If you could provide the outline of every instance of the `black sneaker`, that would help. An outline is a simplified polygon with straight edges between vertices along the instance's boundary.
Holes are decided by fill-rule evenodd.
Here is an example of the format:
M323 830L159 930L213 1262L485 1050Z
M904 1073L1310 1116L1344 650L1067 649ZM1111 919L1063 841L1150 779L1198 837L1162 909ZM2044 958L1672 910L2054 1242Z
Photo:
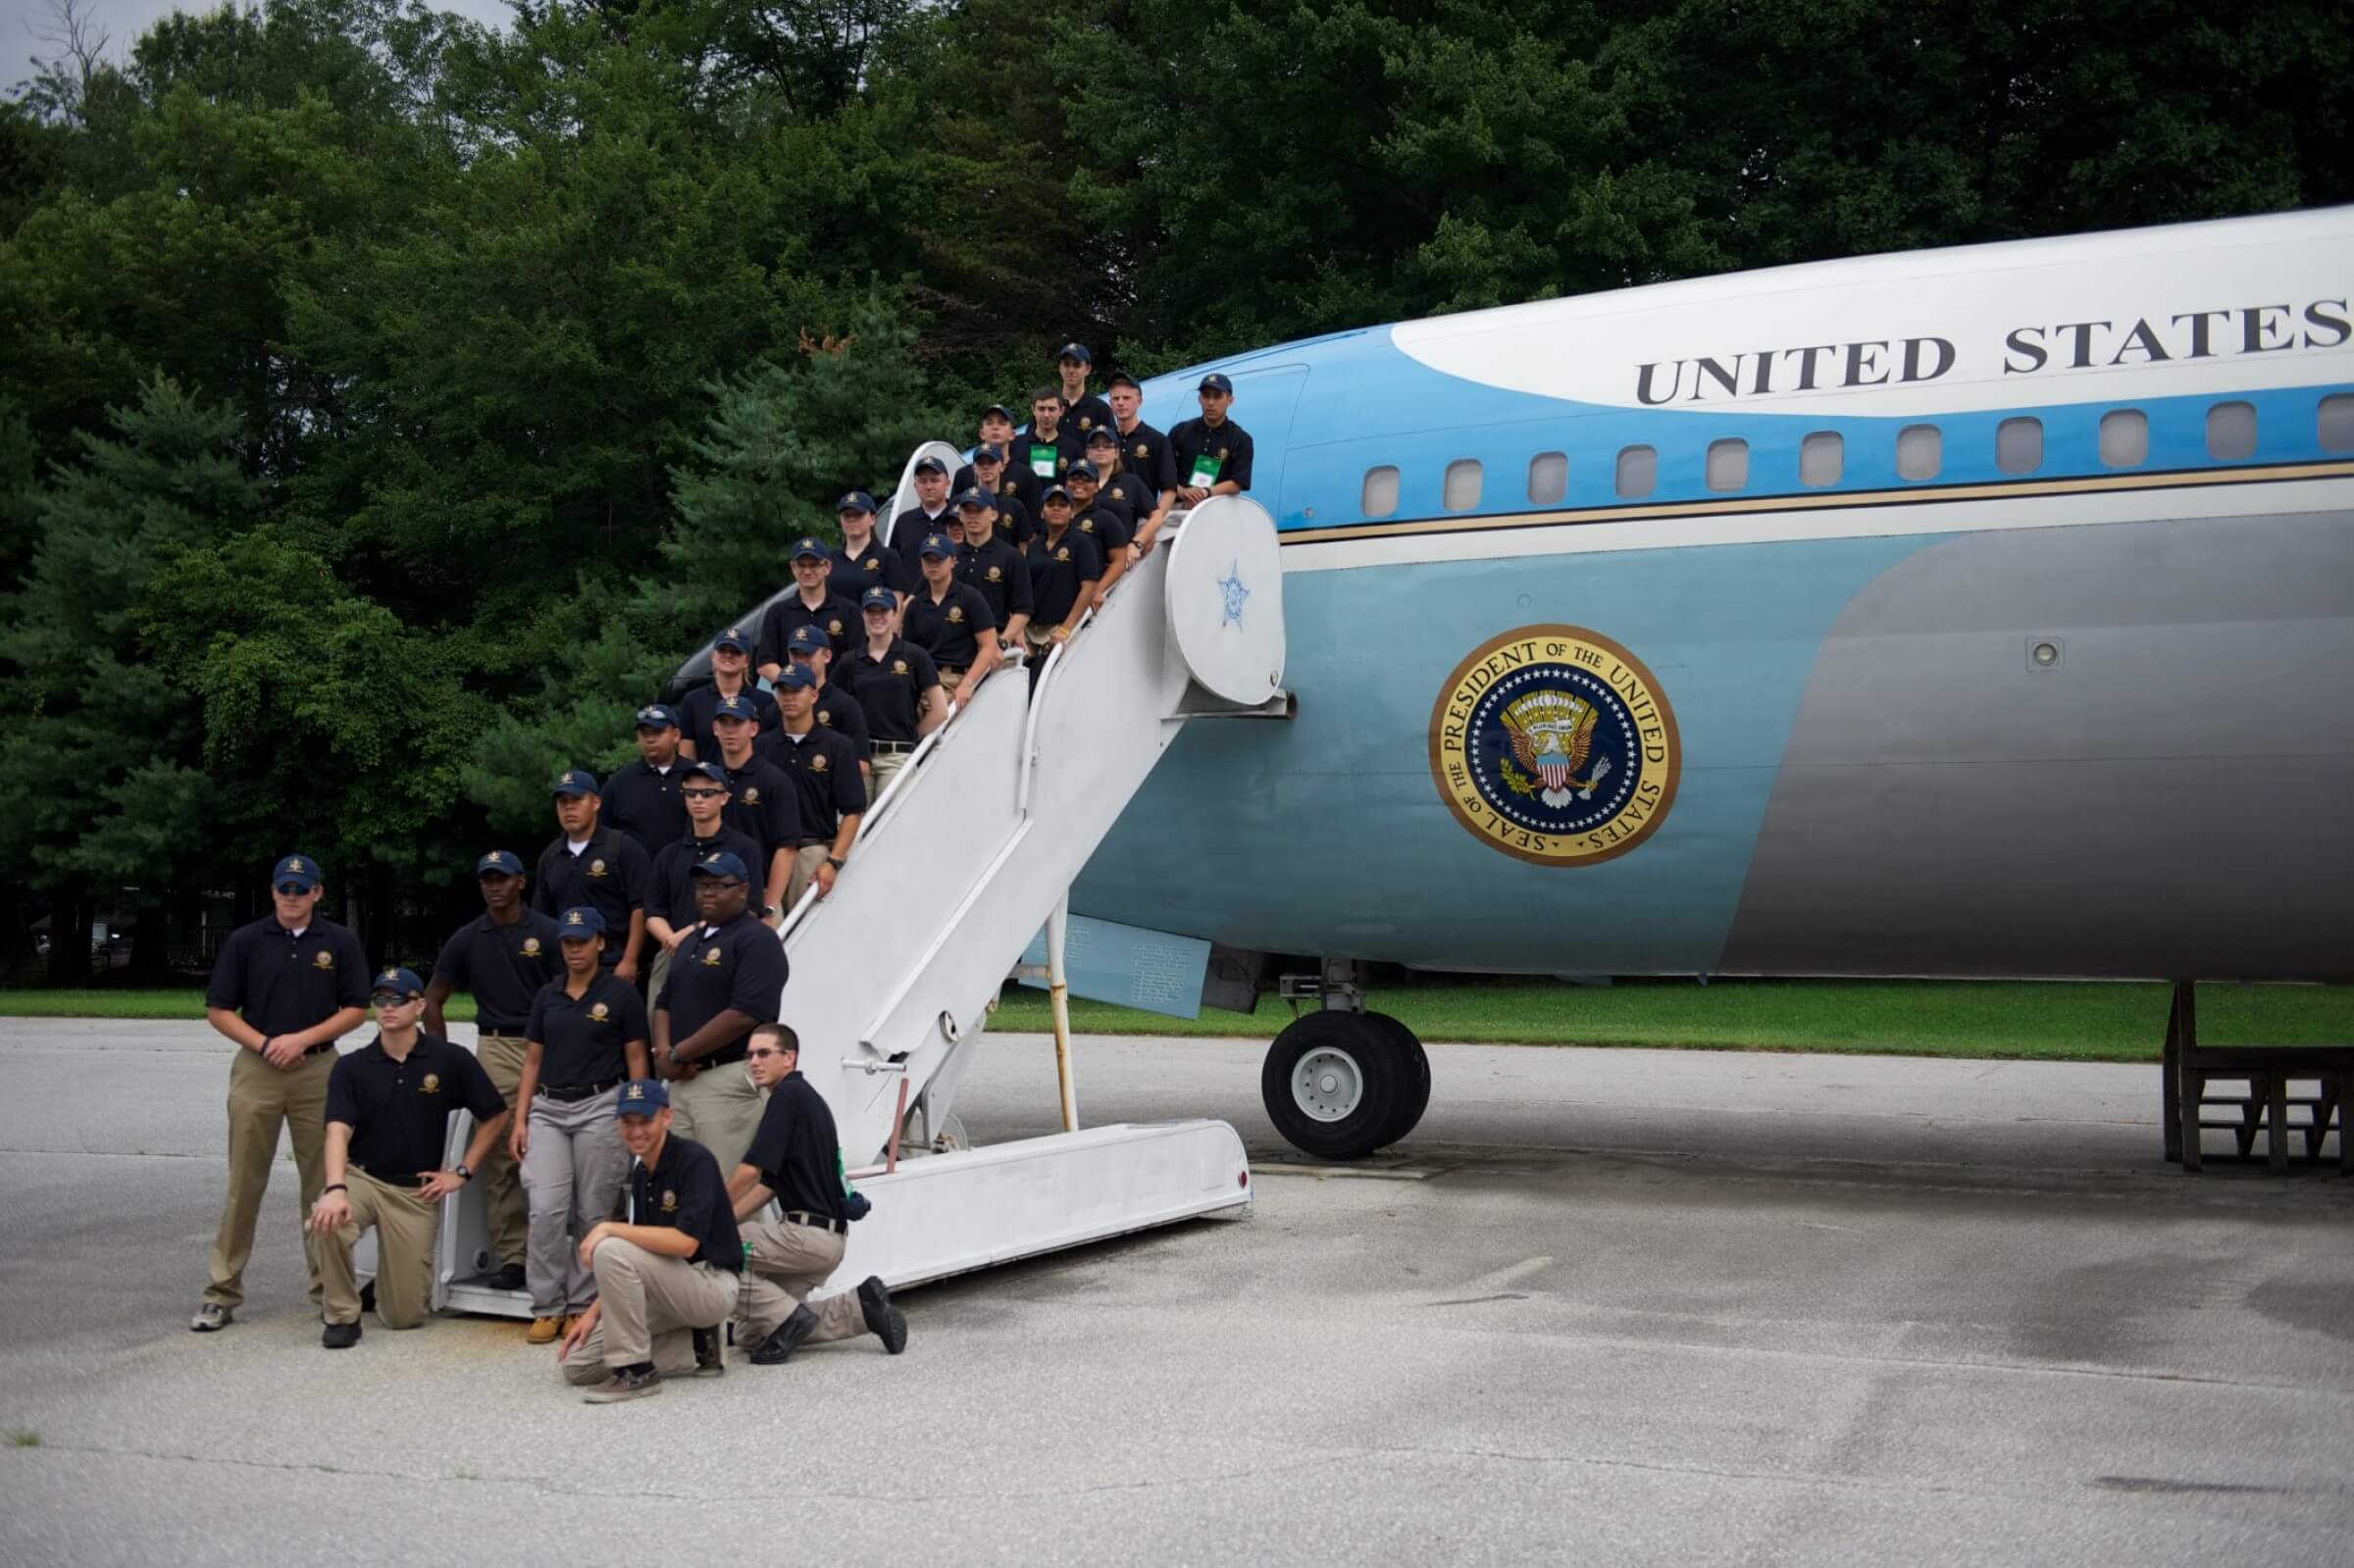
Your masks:
M372 1313L377 1310L377 1293L375 1284L372 1280L359 1288L359 1299L363 1314Z
M526 1285L526 1270L522 1263L503 1263L484 1277L484 1287L491 1290L512 1290L524 1289Z
M663 1383L659 1373L649 1362L615 1370L607 1382L590 1389L583 1394L584 1402L602 1404L618 1402L658 1393Z
M711 1327L691 1330L695 1360L692 1376L699 1379L711 1379L723 1377L726 1371L719 1328Z
M892 1302L888 1291L880 1278L870 1276L856 1289L866 1328L881 1339L888 1352L894 1355L903 1352L907 1340L907 1326L903 1313Z
M797 1306L790 1317L749 1354L751 1363L760 1366L772 1366L784 1364L802 1340L817 1327L818 1318L805 1305Z
M207 1302L202 1304L192 1317L189 1325L192 1332L203 1333L217 1332L229 1326L233 1320L233 1309Z
M352 1347L361 1340L362 1328L358 1321L343 1324L330 1323L324 1327L321 1343L330 1350Z

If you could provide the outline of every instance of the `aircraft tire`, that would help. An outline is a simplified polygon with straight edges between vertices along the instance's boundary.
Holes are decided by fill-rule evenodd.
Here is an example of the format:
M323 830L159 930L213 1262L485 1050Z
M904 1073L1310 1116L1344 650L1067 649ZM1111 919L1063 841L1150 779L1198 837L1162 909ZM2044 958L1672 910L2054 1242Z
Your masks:
M1305 1153L1327 1160L1356 1160L1375 1151L1392 1138L1389 1133L1409 1093L1411 1068L1401 1039L1404 1030L1393 1021L1335 1011L1318 1011L1297 1018L1273 1040L1262 1067L1262 1103L1280 1135Z
M1362 1016L1386 1030L1397 1044L1405 1070L1404 1087L1392 1124L1385 1132L1382 1142L1385 1147L1402 1139L1412 1131L1426 1111L1431 1090L1431 1071L1426 1051L1419 1040L1407 1026L1389 1015L1370 1012Z

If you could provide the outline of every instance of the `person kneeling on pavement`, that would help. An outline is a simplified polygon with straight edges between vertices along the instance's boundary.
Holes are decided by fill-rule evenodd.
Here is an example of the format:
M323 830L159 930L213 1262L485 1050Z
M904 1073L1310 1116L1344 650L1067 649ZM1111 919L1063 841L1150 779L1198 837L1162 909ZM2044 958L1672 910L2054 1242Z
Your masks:
M746 1249L738 1311L738 1342L751 1347L750 1360L760 1366L783 1364L801 1343L820 1343L873 1332L895 1356L906 1347L907 1324L879 1277L869 1277L852 1292L840 1292L811 1307L806 1298L833 1274L845 1253L847 1225L838 1132L826 1100L797 1071L797 1036L785 1024L764 1024L751 1034L747 1059L754 1079L770 1094L760 1125L728 1188ZM773 1197L781 1213L761 1214Z
M381 1033L373 1043L335 1061L329 1081L325 1113L325 1187L310 1215L324 1285L325 1347L349 1348L361 1339L361 1302L352 1249L366 1228L378 1235L375 1291L378 1316L388 1329L415 1328L430 1307L438 1203L465 1186L507 1129L507 1106L474 1054L420 1029L426 986L413 971L397 967L378 975L371 997ZM472 1113L478 1123L465 1156L454 1169L439 1168L448 1140L448 1117L459 1108Z
M568 1383L588 1386L585 1402L609 1403L658 1393L665 1376L722 1376L719 1329L736 1305L743 1246L718 1165L704 1146L672 1133L669 1088L657 1080L633 1080L620 1087L615 1102L623 1141L634 1157L618 1216L595 1225L580 1243L579 1255L596 1276L597 1299L572 1324L559 1348L559 1366Z

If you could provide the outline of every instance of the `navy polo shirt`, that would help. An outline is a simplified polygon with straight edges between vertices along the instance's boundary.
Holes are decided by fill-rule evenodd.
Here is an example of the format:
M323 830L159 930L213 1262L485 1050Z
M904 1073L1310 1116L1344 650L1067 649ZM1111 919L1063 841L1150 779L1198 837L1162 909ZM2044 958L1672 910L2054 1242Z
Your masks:
M615 773L603 786L601 822L632 836L650 857L688 831L689 821L679 790L683 775L690 763L680 758L664 773L640 759Z
M797 1069L773 1088L742 1163L753 1167L785 1210L809 1212L839 1222L844 1221L841 1177L841 1155L836 1123L823 1096Z
M1099 501L1076 512L1070 525L1071 530L1093 538L1108 559L1111 552L1124 550L1132 537L1134 530L1118 509Z
M1060 481L1072 464L1085 459L1083 438L1066 423L1058 426L1056 435L1049 440L1027 431L1014 437L1007 451L1006 475L1020 499L1033 516L1039 515L1039 499L1048 484ZM1051 480L1038 471L1049 460L1054 465Z
M460 928L444 943L435 964L434 979L447 981L454 989L469 991L477 1001L478 1027L482 1033L513 1035L521 1032L540 987L563 973L556 922L547 915L528 907L518 910L519 919L508 925L498 925L487 913Z
M815 717L818 724L840 733L850 741L855 758L863 763L872 757L871 732L862 705L839 682L829 681L817 693Z
M998 625L986 599L972 585L951 580L947 591L936 603L929 582L906 604L902 623L905 638L930 651L936 664L962 669L971 667L979 655L978 631L996 630Z
M1005 628L1014 614L1028 615L1032 610L1032 595L1020 549L993 531L990 541L978 547L968 542L959 546L955 559L956 580L975 587L989 603L997 628Z
M1084 583L1100 581L1103 570L1101 556L1093 537L1067 527L1058 540L1050 540L1043 533L1029 545L1025 565L1032 583L1034 602L1034 626L1059 626L1067 620Z
M1177 488L1168 435L1140 419L1132 430L1121 432L1114 427L1115 434L1119 435L1122 471L1140 480L1157 497L1159 491Z
M699 1245L688 1260L742 1274L744 1248L727 1192L725 1180L712 1153L701 1144L673 1133L666 1136L653 1167L634 1159L623 1191L620 1218L629 1224L670 1228L696 1238Z
M1252 488L1254 444L1249 432L1230 419L1214 429L1198 417L1175 426L1168 434L1176 485L1182 487L1199 483L1205 487L1230 480L1246 492ZM1216 464L1214 475L1206 480L1194 477L1198 458Z
M919 549L925 535L936 532L946 534L949 522L956 517L952 499L944 504L943 510L937 514L926 514L920 506L908 508L894 519L889 541L890 547L904 565L909 581L909 591L922 591Z
M650 1043L647 1009L636 986L600 970L578 998L569 994L564 979L545 986L535 999L525 1032L526 1038L543 1047L538 1080L539 1087L570 1089L604 1084L617 1085L630 1076L625 1045L629 1042Z
M740 768L728 767L732 794L723 812L722 823L755 841L758 861L747 865L756 900L760 890L765 887L771 859L779 848L797 847L805 835L798 815L796 798L788 778L774 764L755 753Z
M1114 416L1108 404L1101 395L1090 392L1068 404L1058 425L1058 433L1066 430L1079 435L1083 448L1086 437L1096 430L1115 428Z
M829 582L826 596L815 609L805 604L798 589L770 607L764 619L754 659L755 667L790 665L789 638L804 625L816 625L826 633L838 657L847 652L864 633L858 606L841 595Z
M742 832L727 826L724 819L713 835L705 839L687 835L665 848L656 860L653 876L654 891L647 907L648 918L660 918L677 930L691 925L699 918L691 885L691 866L712 853L722 851L736 853L756 876L755 880L764 887L767 869L756 841Z
M697 761L719 761L719 749L712 724L715 711L723 696L714 685L704 684L688 693L679 705L683 737L695 745ZM748 678L741 693L752 702L758 729L754 738L773 730L777 723L777 706L773 696Z
M807 841L831 844L842 817L865 811L866 789L858 770L856 753L845 736L815 723L805 737L785 737L778 760L795 786L799 815Z
M507 1109L501 1095L473 1054L443 1038L421 1033L406 1057L397 1062L384 1050L381 1035L367 1046L339 1058L331 1072L324 1120L353 1128L347 1149L349 1161L380 1180L407 1182L420 1174L443 1169L450 1114L461 1107L485 1123Z
M1017 545L1025 544L1037 527L1031 509L1021 496L1009 471L1001 469L996 494L998 513L995 531ZM951 497L961 495L964 490L980 483L975 467L968 464L959 470L951 484Z
M742 1033L713 1051L691 1059L687 1065L714 1066L743 1061L750 1030L758 1023L776 1021L790 968L776 932L748 911L719 927L699 927L674 954L656 1008L670 1015L668 1038L673 1050L724 1011L733 1008L749 1016Z
M541 854L533 889L533 907L552 917L573 906L597 908L608 926L601 962L608 968L618 963L627 941L630 914L644 909L651 887L651 859L636 839L617 832L601 820L579 855L570 854L567 839L560 834Z
M1143 482L1134 475L1124 471L1111 477L1100 489L1096 502L1097 506L1119 512L1129 526L1132 537L1138 524L1150 517L1157 501L1157 492L1149 492Z
M851 552L846 543L831 552L833 568L829 581L829 587L855 601L868 587L885 586L898 592L912 591L912 570L897 553L872 536L863 551Z
M879 660L861 647L844 670L844 681L865 712L874 740L910 744L916 741L923 695L942 683L929 651L901 637L896 637Z
M348 928L315 917L299 936L287 932L273 915L233 931L220 945L207 987L207 1006L239 1012L244 1021L268 1037L298 1033L322 1024L343 1007L366 1008L370 998L371 971L358 938Z

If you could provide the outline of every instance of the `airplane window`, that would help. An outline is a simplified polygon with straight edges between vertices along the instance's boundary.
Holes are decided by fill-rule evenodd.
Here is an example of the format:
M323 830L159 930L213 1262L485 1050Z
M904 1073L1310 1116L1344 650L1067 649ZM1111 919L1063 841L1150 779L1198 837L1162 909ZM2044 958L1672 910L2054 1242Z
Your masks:
M1706 476L1708 486L1711 490L1722 492L1737 491L1747 487L1749 468L1749 450L1745 439L1723 439L1712 442L1707 451Z
M1369 469L1364 476L1360 504L1363 514L1370 519L1391 516L1398 508L1400 493L1400 469L1386 465Z
M1568 467L1566 455L1561 452L1545 452L1531 459L1528 478L1528 499L1533 503L1541 505L1557 504L1565 498Z
M2207 443L2209 454L2219 461L2240 461L2254 456L2257 442L2257 414L2252 404L2244 401L2232 401L2214 405L2209 411L2207 421Z
M2043 462L2043 430L2039 418L2015 418L2002 421L1997 430L1996 451L1998 467L2005 474L2032 474Z
M2354 394L2337 394L2323 398L2318 409L2317 433L2319 443L2325 450L2337 451L2354 450Z
M2146 416L2139 410L2112 410L2103 416L2099 429L2099 453L2104 465L2114 467L2132 467L2145 462L2148 455L2148 431Z
M1896 459L1899 476L1907 481L1921 481L1934 478L1940 472L1942 461L1940 429L1932 425L1917 425L1904 428L1898 434Z
M1649 495L1656 485L1657 470L1657 453L1654 447L1642 445L1623 448L1617 456L1615 487L1616 494L1623 498L1638 498Z
M1452 511L1467 511L1477 506L1480 500L1483 479L1482 464L1476 460L1457 460L1449 464L1445 472L1442 500L1446 509Z
M1843 470L1843 438L1838 432L1823 431L1807 434L1801 444L1800 477L1802 484L1811 487L1827 486L1839 482Z

